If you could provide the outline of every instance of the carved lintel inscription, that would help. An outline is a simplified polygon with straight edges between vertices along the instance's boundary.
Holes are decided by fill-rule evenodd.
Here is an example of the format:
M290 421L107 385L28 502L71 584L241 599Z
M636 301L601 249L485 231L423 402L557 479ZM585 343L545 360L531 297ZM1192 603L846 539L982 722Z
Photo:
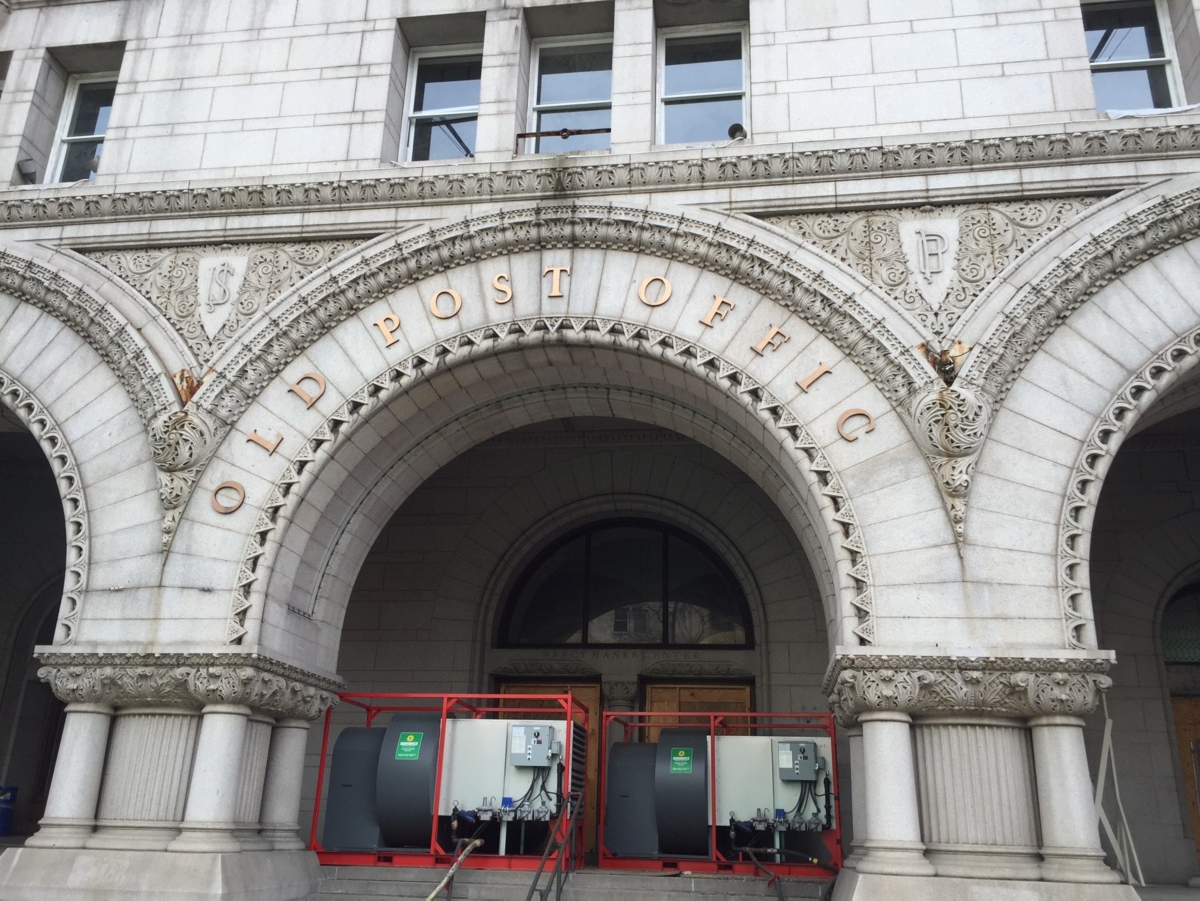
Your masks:
M858 417L866 418L868 422L867 427L863 430L865 434L871 432L875 429L876 424L873 416L865 410L857 408L847 410L840 415L837 425L837 430L841 438L849 443L858 440L858 435L849 434L845 428L847 422L852 419Z

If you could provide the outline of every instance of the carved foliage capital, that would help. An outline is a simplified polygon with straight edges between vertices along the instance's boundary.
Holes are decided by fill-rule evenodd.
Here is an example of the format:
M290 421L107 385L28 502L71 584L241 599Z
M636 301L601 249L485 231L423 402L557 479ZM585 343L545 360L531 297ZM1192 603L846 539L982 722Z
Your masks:
M825 685L833 708L843 722L851 722L860 714L871 711L894 711L912 714L969 713L1027 717L1049 715L1087 716L1097 708L1101 693L1113 684L1107 675L1108 661L1091 658L1046 659L1042 658L999 658L879 657L839 657Z
M118 707L149 705L200 707L210 704L239 704L272 716L313 720L337 701L338 683L271 660L250 655L162 655L49 653L38 656L44 665L39 670L38 677L47 682L58 698L67 703L98 703Z

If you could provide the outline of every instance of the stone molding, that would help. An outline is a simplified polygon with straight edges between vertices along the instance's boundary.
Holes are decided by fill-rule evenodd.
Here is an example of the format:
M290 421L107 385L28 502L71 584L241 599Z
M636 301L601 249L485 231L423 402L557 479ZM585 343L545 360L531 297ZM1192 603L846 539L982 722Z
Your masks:
M552 676L593 678L600 675L600 671L585 662L572 660L538 659L509 661L492 669L492 675L503 676L521 676L544 677Z
M741 666L733 663L718 661L680 661L670 660L655 663L644 669L643 675L653 677L694 677L717 678L753 678L753 673Z
M54 270L7 250L0 249L0 290L28 303L60 320L93 348L118 378L147 429L165 411L179 408L176 399L168 392L166 380L134 328L116 314L110 305Z
M87 586L90 537L88 514L82 479L74 456L58 425L49 412L21 382L0 370L0 402L17 416L38 442L54 473L63 506L67 544L63 591L55 640L60 644L74 643L83 596Z
M827 252L886 292L903 308L913 314L930 335L942 343L977 296L1008 266L1040 241L1097 202L1100 197L1076 197L919 206L877 210L807 212L784 216L769 216L764 219L797 235L800 239ZM932 220L957 221L957 240L951 246L953 262L945 280L944 297L935 303L930 300L905 246L902 223L920 223Z
M290 361L340 323L377 300L435 274L496 257L553 248L596 248L634 252L689 265L726 277L793 312L844 352L896 406L937 379L932 369L851 294L835 286L822 273L795 262L792 256L712 223L643 209L571 204L500 212L459 222L378 249L296 293L258 320L260 328L222 360L193 402L227 425L234 422Z
M102 704L115 707L168 706L202 707L211 704L235 704L276 717L313 720L336 702L343 683L309 673L287 664L251 654L159 654L69 653L42 651L35 655L42 664L37 674L63 703Z
M1102 483L1116 453L1145 410L1177 379L1200 363L1200 331L1200 327L1179 338L1157 354L1126 382L1094 424L1077 458L1068 483L1060 520L1057 545L1060 595L1067 647L1085 648L1094 645L1094 635L1087 634L1092 618L1088 556L1091 526Z
M847 558L836 561L855 587L850 603L859 619L853 632L863 645L874 644L874 610L871 573L862 532L848 494L818 441L783 403L735 365L688 340L635 323L584 317L535 318L510 321L451 337L400 360L358 389L321 424L293 457L269 493L245 546L230 609L226 641L238 645L247 631L245 624L261 559L268 551L268 538L282 520L284 511L309 467L349 439L366 415L389 399L457 363L475 360L484 352L545 345L551 342L653 352L654 358L705 378L709 383L719 385L762 422L778 430L807 466L800 471L809 475L811 487L829 500L832 508L823 510L830 533L841 536L840 544Z
M424 167L409 174L347 176L331 173L323 180L196 186L185 184L136 190L100 187L80 193L48 191L12 193L0 200L0 226L245 214L333 209L342 210L558 197L565 195L610 194L704 187L791 185L849 178L961 172L1106 161L1130 162L1148 158L1192 157L1200 153L1200 124L1184 123L1124 128L984 136L963 139L811 149L781 149L750 153L625 160L598 163L587 159L485 167L458 166L439 172Z
M909 714L968 713L1023 717L1055 715L1084 716L1096 710L1101 694L1113 683L1106 674L1111 662L1101 658L960 657L916 655L838 655L833 661L824 686L832 707L841 722L852 722L861 714L873 711L894 711Z

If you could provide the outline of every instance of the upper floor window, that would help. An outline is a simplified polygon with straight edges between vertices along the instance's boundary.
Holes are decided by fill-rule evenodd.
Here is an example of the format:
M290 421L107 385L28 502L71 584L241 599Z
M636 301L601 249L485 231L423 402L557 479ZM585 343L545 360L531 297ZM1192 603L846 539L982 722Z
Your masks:
M612 45L610 41L560 45L543 45L537 48L533 86L533 130L538 133L554 131L589 132L585 134L571 134L566 137L546 136L534 138L534 153L609 149L610 143L611 119Z
M1124 0L1120 2L1087 3L1081 7L1097 106L1099 111L1165 108L1173 107L1169 21L1162 18L1157 0Z
M504 646L614 645L655 646L719 646L750 647L754 642L744 594L728 566L698 538L676 527L646 519L617 519L595 523L568 533L538 555L513 586L500 624L499 643Z
M745 44L746 32L678 32L662 30L659 39L659 142L669 144L724 141L746 134L745 87L747 81Z
M72 76L68 85L57 141L57 156L53 166L48 169L48 182L74 182L94 179L100 160L106 131L108 126L117 83L115 74L104 75Z
M482 57L477 53L465 53L456 55L422 56L416 58L411 76L410 108L408 119L408 160L420 161L473 158L475 151Z

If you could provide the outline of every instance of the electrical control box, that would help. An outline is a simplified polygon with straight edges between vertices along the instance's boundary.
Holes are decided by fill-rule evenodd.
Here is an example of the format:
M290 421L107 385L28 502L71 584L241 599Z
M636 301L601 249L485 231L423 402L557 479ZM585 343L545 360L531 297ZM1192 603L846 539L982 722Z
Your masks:
M815 741L801 740L782 740L777 742L777 762L779 779L784 782L812 782L817 780L817 772L819 765L817 745Z
M557 744L554 739L555 730L551 724L513 724L510 731L509 762L512 767L546 767L550 765L552 756L558 756Z

